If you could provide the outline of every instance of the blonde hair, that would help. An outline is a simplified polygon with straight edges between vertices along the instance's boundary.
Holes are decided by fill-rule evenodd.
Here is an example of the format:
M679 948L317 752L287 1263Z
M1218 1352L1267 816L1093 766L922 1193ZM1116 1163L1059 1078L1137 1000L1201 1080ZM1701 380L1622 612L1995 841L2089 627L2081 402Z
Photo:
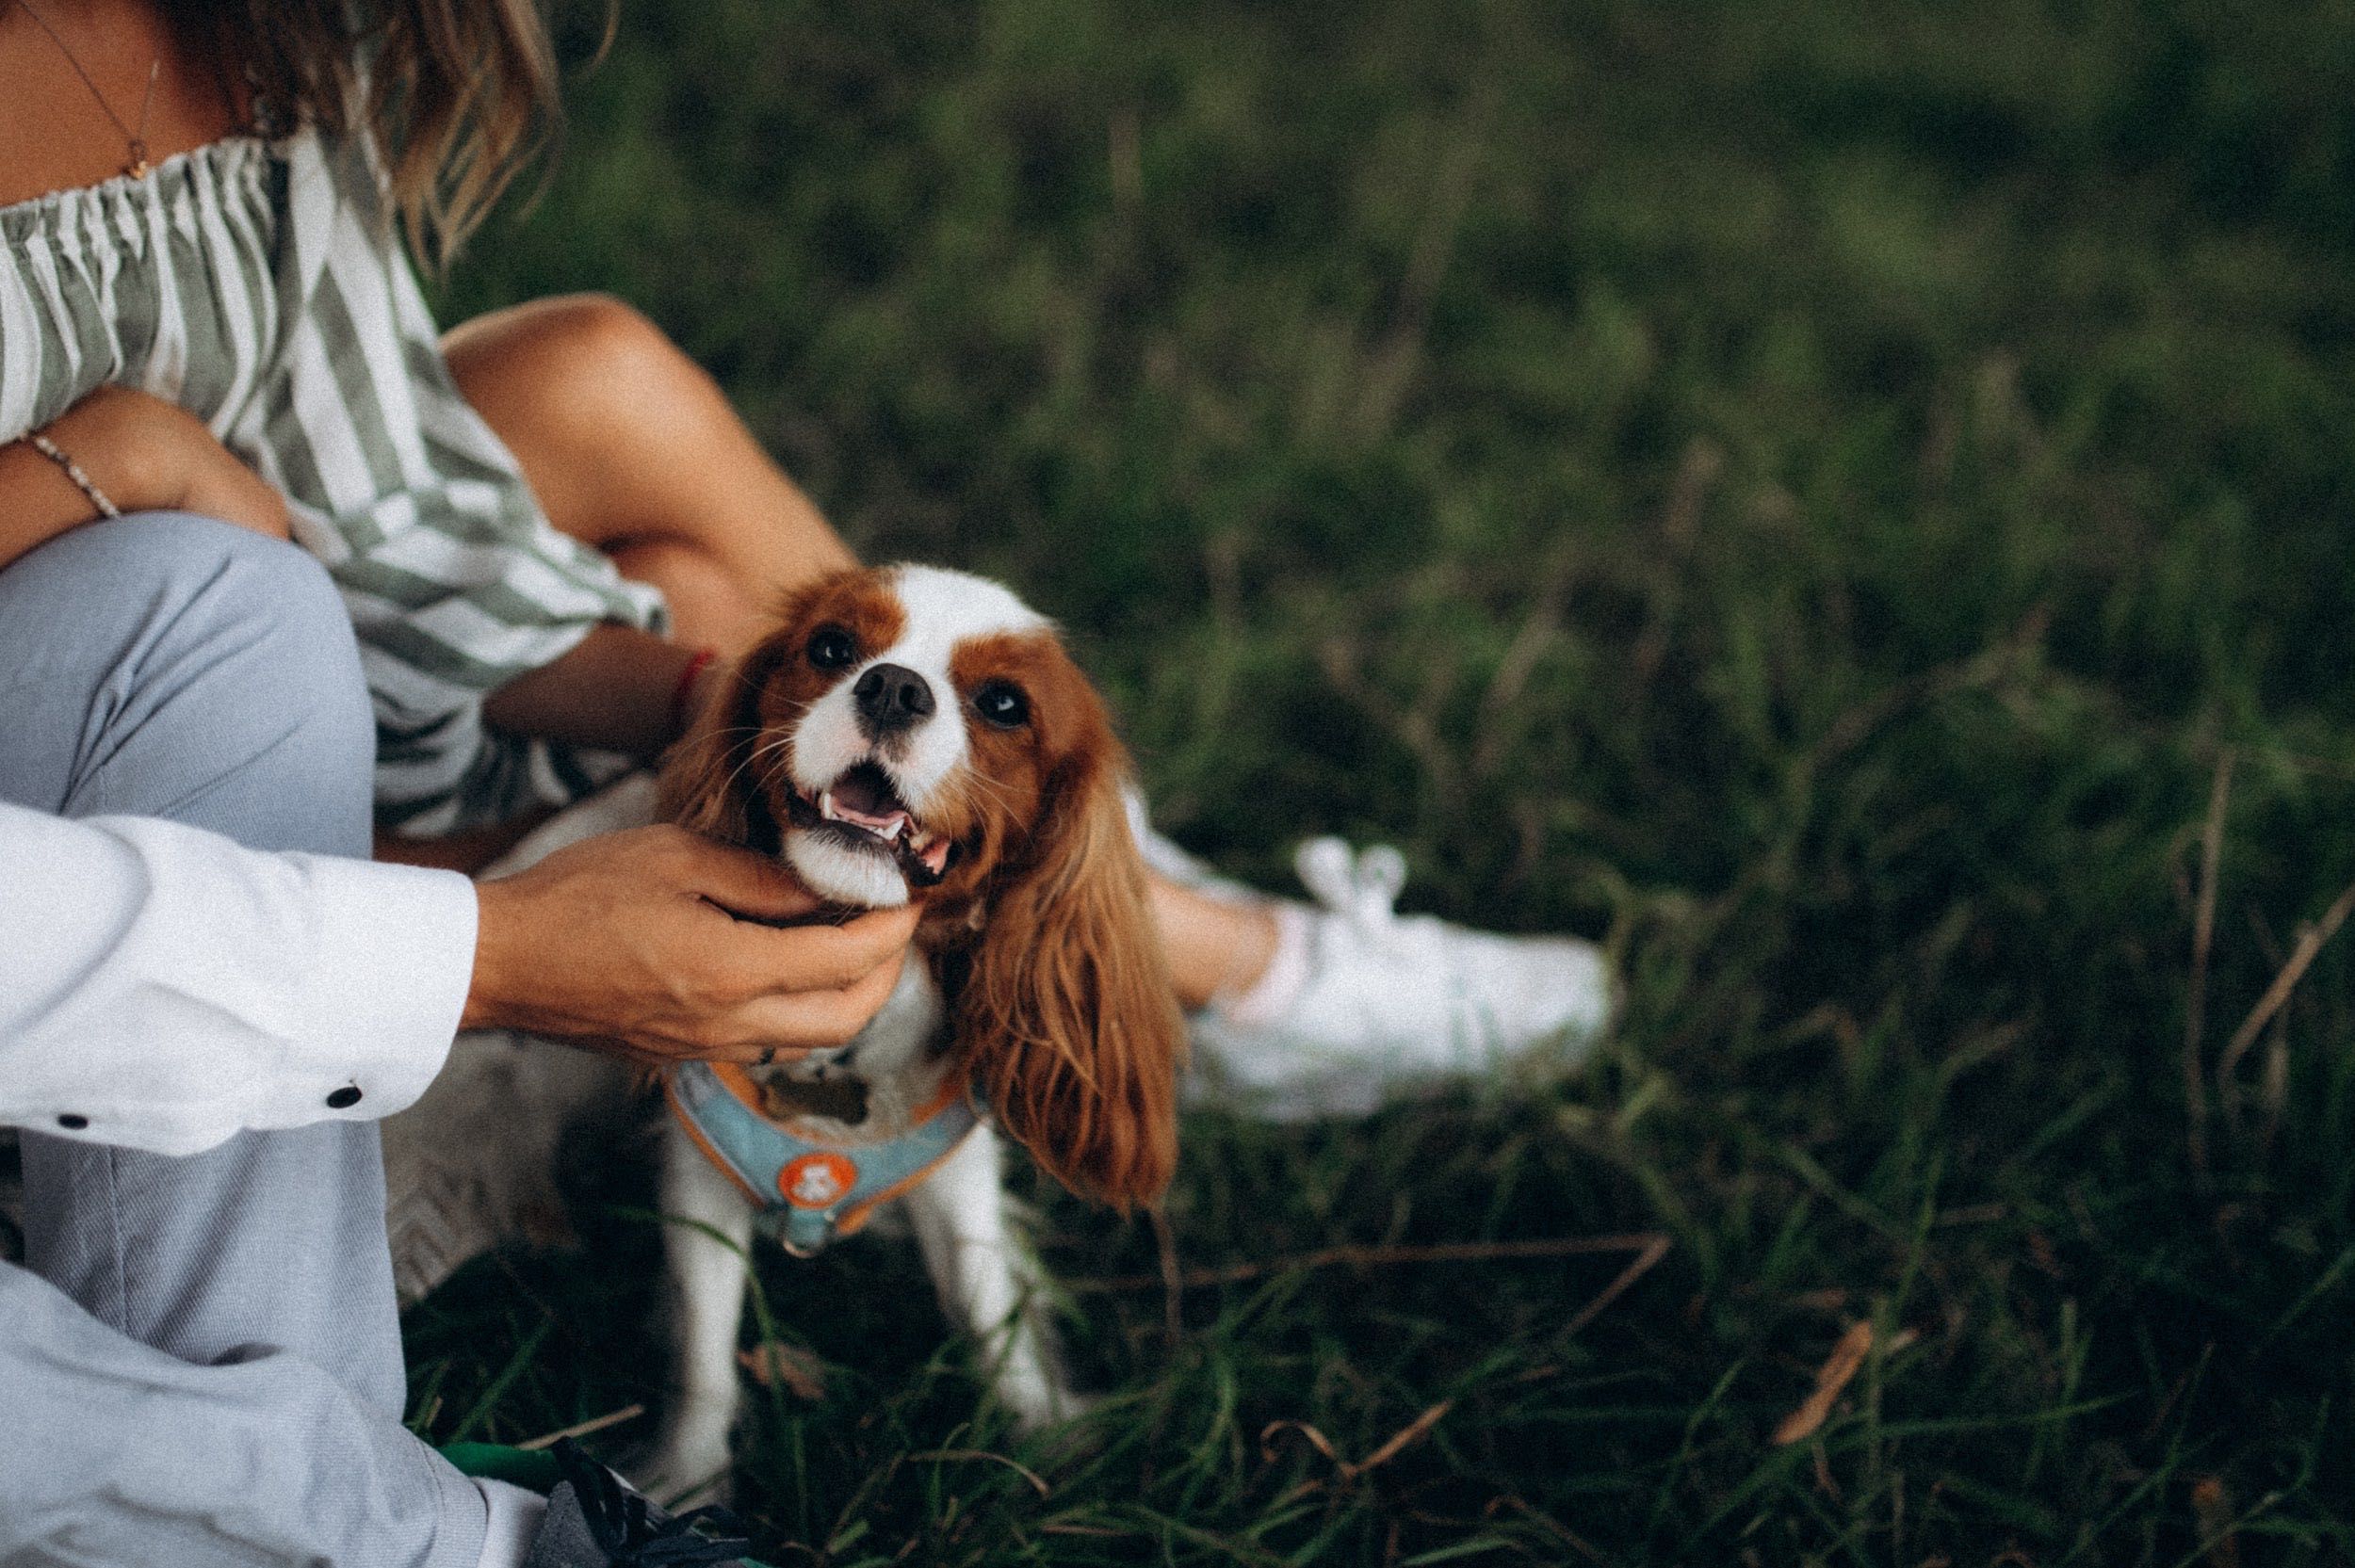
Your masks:
M543 0L160 0L174 26L196 51L217 62L225 87L240 82L280 120L337 134L363 130L375 137L386 162L396 211L420 264L444 266L560 126L558 71Z

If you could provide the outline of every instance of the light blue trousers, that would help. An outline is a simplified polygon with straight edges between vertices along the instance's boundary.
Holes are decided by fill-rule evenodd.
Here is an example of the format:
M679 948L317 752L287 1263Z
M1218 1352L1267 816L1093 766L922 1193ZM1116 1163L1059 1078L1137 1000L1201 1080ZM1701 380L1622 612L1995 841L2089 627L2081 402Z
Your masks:
M400 1425L405 1382L383 1220L383 1177L374 1124L333 1123L241 1137L206 1154L179 1159L24 1133L26 1268L0 1264L0 1568L208 1568L291 1562L335 1568L473 1568L481 1550L487 1510L479 1491ZM367 855L374 736L349 618L322 569L298 549L203 517L150 513L77 528L0 570L0 798L70 817L122 813L165 817L219 832L254 848Z

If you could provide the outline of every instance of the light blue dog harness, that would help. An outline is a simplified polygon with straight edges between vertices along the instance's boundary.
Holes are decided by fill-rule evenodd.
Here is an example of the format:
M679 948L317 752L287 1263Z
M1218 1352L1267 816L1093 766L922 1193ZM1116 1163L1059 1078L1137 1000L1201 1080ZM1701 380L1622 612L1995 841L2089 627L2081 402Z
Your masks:
M664 1077L670 1107L703 1153L755 1204L776 1219L782 1245L796 1256L813 1256L836 1237L858 1231L880 1204L913 1189L950 1156L979 1125L979 1118L962 1086L952 1081L908 1130L885 1140L855 1144L824 1143L796 1134L762 1113L759 1089L739 1066L697 1061L677 1064Z

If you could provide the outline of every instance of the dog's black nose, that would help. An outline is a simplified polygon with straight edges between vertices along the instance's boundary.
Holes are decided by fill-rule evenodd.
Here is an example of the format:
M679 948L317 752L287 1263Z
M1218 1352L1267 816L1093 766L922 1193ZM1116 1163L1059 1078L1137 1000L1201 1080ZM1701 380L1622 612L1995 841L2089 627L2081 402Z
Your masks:
M855 707L870 736L880 736L907 729L935 711L935 699L927 682L917 672L900 665L885 663L872 666L860 676L852 690Z

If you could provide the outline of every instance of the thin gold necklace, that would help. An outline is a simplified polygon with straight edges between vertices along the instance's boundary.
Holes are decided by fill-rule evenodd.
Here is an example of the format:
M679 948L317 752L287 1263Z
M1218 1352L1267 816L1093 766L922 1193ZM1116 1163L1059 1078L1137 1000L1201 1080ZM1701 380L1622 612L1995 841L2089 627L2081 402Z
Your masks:
M27 0L17 0L21 7L54 42L106 116L125 139L130 156L122 172L134 179L143 178L151 171L145 137L153 97L160 69L160 57L152 62L136 132L121 119L69 46L46 18Z

